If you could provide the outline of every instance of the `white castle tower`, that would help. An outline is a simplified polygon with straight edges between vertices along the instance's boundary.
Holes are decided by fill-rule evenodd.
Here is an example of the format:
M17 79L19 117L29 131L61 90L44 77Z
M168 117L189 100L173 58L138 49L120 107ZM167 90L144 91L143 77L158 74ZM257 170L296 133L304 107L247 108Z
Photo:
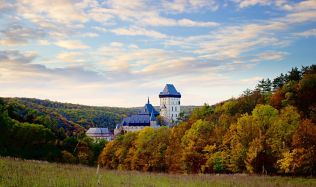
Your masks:
M166 84L166 85L163 91L159 93L160 103L160 115L167 119L169 122L173 122L176 121L179 116L180 112L180 102L181 94L178 92L177 91L173 84Z

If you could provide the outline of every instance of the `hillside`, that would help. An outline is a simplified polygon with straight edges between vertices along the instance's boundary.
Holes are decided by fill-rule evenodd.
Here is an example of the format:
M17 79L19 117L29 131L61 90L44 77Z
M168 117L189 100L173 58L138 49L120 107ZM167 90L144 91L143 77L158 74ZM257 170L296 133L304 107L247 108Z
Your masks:
M273 80L264 79L259 82L254 90L246 90L240 97L221 102L213 106L205 105L194 110L189 116L176 126L172 128L146 128L140 131L127 133L106 144L99 158L99 162L103 167L111 169L179 173L240 173L282 175L286 174L310 176L314 176L316 172L316 124L316 65L308 67L294 68L286 74L281 74Z
M10 116L18 120L27 121L31 122L32 120L26 115L30 114L34 115L38 115L49 118L53 121L58 128L64 128L66 132L70 135L74 132L83 130L83 128L87 129L90 127L107 127L111 130L115 129L115 125L121 121L123 117L138 113L138 111L143 107L122 108L124 107L101 107L81 105L68 103L64 103L47 100L43 100L32 98L2 98L9 107L11 109ZM182 111L187 115L196 107L194 106L181 106ZM159 111L159 106L154 107Z
M107 127L112 131L116 124L120 122L122 118L128 115L137 113L141 107L129 108L107 107L97 107L55 102L47 100L32 99L26 98L0 98L0 132L2 133L0 137L0 155L7 156L12 156L33 159L86 164L94 165L101 150L104 146L105 140L95 142L85 136L86 129L90 127ZM185 111L189 112L195 107L183 107Z

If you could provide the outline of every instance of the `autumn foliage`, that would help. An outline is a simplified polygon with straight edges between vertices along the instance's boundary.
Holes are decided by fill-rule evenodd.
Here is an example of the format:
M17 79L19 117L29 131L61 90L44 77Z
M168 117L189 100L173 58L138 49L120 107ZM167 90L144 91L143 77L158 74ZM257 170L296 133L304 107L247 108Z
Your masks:
M255 90L246 90L239 98L226 101L213 106L205 105L194 110L188 118L172 128L163 127L158 129L146 128L141 131L118 136L114 141L108 143L99 156L99 163L104 167L111 169L180 173L246 173L269 174L314 175L316 170L316 127L315 123L316 107L316 66L311 66L300 69L294 68L286 74L282 74L272 81L268 79L260 81Z

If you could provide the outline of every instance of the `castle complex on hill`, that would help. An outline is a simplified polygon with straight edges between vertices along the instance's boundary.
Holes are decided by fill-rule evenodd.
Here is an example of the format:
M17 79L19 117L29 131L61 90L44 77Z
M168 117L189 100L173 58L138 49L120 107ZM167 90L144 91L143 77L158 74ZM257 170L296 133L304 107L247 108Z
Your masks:
M150 103L149 98L143 109L136 115L132 115L123 119L120 124L117 125L114 131L114 136L122 131L129 132L141 130L145 127L149 126L155 128L160 127L160 122L163 121L170 126L172 124L177 121L181 110L180 105L180 101L181 95L176 89L173 84L167 84L163 90L159 95L160 101L160 114ZM161 120L156 120L159 115Z

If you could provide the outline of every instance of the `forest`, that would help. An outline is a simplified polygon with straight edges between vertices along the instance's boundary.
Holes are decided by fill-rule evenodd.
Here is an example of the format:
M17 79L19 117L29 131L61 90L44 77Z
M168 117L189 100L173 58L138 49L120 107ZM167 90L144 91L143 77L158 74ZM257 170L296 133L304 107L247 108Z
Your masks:
M306 176L315 175L316 167L316 65L300 68L292 68L287 74L281 74L272 80L266 79L259 81L255 89L244 91L240 97L230 99L212 106L206 104L202 107L197 108L189 115L180 119L180 123L172 128L163 127L155 129L149 127L137 132L131 132L120 135L113 141L107 143L99 157L99 163L104 167L110 169L147 171L154 172L185 173L239 173L281 175L301 175Z
M109 107L99 107L49 101L45 100L26 98L0 98L0 156L9 156L30 159L44 160L56 162L79 163L81 164L96 165L97 159L106 142L105 140L95 141L85 136L85 131L91 127L107 127L112 132L116 124L120 122L122 118L132 114L136 114L140 109L140 107L129 108ZM189 106L184 106L185 113L189 113L195 107Z
M8 156L57 162L78 163L91 165L95 165L98 157L106 141L104 140L94 141L85 135L85 131L90 127L107 127L112 131L116 125L123 117L137 112L137 108L100 107L96 107L56 102L44 100L25 98L0 98L0 156Z

